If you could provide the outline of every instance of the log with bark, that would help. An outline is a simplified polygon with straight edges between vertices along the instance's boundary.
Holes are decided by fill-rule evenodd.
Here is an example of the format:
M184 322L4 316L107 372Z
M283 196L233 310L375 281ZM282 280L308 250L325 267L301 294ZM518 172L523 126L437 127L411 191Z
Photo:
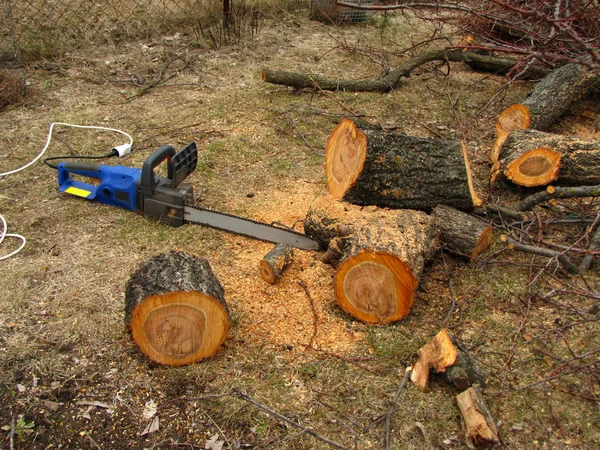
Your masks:
M293 255L293 250L291 247L284 244L277 244L271 249L259 263L259 271L262 279L271 284L275 283L280 277L292 259Z
M559 135L532 130L519 130L510 132L502 147L500 154L500 166L505 177L518 185L528 187L545 186L558 180L560 184L569 185L591 185L600 183L600 139L583 139L576 137Z
M480 366L468 351L460 345L450 334L447 329L443 329L417 352L418 358L413 367L410 380L422 391L426 389L431 369L439 373L445 373L447 380L462 392L475 383L485 385L487 374Z
M470 210L482 203L474 190L466 148L460 140L414 137L382 130L360 129L352 120L345 119L332 130L325 149L325 168L328 190L333 197L359 205L371 205L401 209L414 209L428 211L441 203L463 210Z
M408 315L412 306L419 278L426 262L437 246L437 231L430 216L420 211L382 209L372 206L363 208L337 200L329 195L317 199L312 203L304 221L304 230L307 235L319 242L322 248L326 249L335 243L339 257L331 259L339 261L334 279L334 288L337 301L344 310L356 318L367 323L387 323L399 320Z
M440 233L440 241L442 246L451 252L469 258L475 258L482 252L489 247L493 239L493 229L491 225L483 219L455 209L446 205L437 205L431 213L436 220L436 224Z
M229 311L225 300L223 287L212 271L209 263L206 259L190 253L179 251L173 251L153 257L142 265L130 278L126 286L125 297L125 323L134 341L143 353L157 363L175 366L190 364L214 355L226 338L229 327Z
M485 447L494 445L499 442L498 428L485 402L479 385L475 385L455 397L465 426L465 436L467 444L470 448L477 447Z
M496 128L497 134L496 141L490 153L490 161L492 162L491 181L494 182L499 174L500 165L499 160L500 149L511 131L529 128L542 131L548 130L570 107L574 101L578 100L588 91L600 83L600 69L591 69L585 65L573 63L563 66L551 72L536 85L526 99L520 104L512 105L501 113L497 121Z

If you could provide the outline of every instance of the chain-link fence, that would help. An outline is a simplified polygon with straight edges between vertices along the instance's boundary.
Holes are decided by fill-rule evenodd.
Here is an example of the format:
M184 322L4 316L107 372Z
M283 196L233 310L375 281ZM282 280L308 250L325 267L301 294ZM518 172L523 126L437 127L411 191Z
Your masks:
M210 30L224 26L224 0L0 0L0 60L52 57L69 48L100 42L113 42L131 38L149 36L158 31L166 30L196 33L200 37ZM233 16L241 19L232 23L235 32L239 32L242 25L259 19L265 11L308 5L308 0L228 0Z

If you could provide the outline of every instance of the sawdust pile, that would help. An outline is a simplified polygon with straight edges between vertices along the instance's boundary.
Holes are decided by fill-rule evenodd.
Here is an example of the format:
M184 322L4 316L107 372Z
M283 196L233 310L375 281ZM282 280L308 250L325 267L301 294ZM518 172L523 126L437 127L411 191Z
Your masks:
M364 325L356 322L339 308L335 299L332 280L336 269L319 261L320 253L295 249L293 260L276 284L270 285L261 278L259 271L259 261L272 249L272 244L254 241L238 236L228 236L227 240L230 246L235 249L235 260L231 265L213 267L225 289L225 297L234 316L239 316L238 339L250 345L268 345L295 351L303 351L308 347L320 350L344 354L350 353L364 336ZM304 218L312 200L322 193L312 183L301 183L292 196L287 192L269 192L268 201L272 203L272 208L266 209L260 205L260 197L256 204L256 210L251 212L252 218L266 222L275 221L290 225Z

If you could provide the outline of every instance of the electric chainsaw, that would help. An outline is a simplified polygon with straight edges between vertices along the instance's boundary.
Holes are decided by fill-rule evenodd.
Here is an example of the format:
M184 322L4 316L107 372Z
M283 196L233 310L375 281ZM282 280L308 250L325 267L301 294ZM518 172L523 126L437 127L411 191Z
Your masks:
M319 246L317 242L298 232L285 228L199 207L194 207L193 187L188 183L182 183L195 169L198 159L196 143L191 142L177 153L171 145L165 145L159 148L145 160L141 169L119 166L111 166L80 162L61 162L58 166L58 182L60 191L87 199L137 212L148 218L176 227L189 223L200 224L252 238L269 242L284 244L306 250L317 250ZM167 161L167 177L156 176L154 171L163 161ZM79 176L89 178L93 183L78 181ZM72 174L78 177L72 178Z

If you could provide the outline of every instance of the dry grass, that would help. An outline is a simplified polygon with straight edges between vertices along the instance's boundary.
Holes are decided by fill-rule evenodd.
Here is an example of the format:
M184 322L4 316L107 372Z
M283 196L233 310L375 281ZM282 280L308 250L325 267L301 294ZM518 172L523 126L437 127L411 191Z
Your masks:
M577 286L584 294L597 292L598 268L578 278L539 276L531 258L502 252L499 242L475 264L439 255L425 271L411 315L395 325L369 327L353 320L337 307L330 284L333 269L318 262L318 255L298 251L294 262L277 285L267 285L259 276L257 263L272 246L200 227L167 228L125 211L58 194L55 172L41 164L0 180L0 211L9 222L9 232L25 234L29 243L19 255L1 263L0 304L0 395L6 407L0 413L0 426L10 425L2 436L9 442L11 421L34 425L14 431L15 448L173 448L183 446L200 449L216 433L228 448L321 449L327 445L264 413L239 397L211 397L237 389L284 415L352 449L382 449L386 414L403 373L417 349L439 331L452 304L451 282L455 305L447 324L491 374L485 398L500 423L503 443L510 448L592 448L600 444L600 424L597 413L598 371L591 358L563 362L599 347L597 296L575 295ZM10 108L0 116L0 172L15 168L38 154L51 121L106 125L133 133L136 151L120 164L138 167L155 148L166 143L179 147L194 139L200 150L199 167L190 178L199 204L261 220L291 224L304 216L312 199L326 192L321 157L305 145L298 132L317 150L322 150L333 126L351 110L411 134L428 136L427 126L449 136L462 133L455 116L464 124L480 192L506 202L518 194L488 190L486 152L494 138L493 120L505 106L524 97L530 86L518 82L488 110L480 110L504 81L454 64L448 77L434 67L423 67L399 90L385 95L344 93L322 95L265 85L259 76L262 66L353 78L377 75L382 66L356 49L398 50L428 31L424 25L398 15L383 28L377 20L359 28L332 28L287 14L263 27L258 39L209 51L193 46L193 38L166 33L149 40L72 52L58 63L28 67L28 81L37 92L22 107ZM206 256L224 287L233 325L223 348L210 360L184 368L158 367L141 355L123 328L123 288L133 270L152 255L175 248L192 251ZM436 376L425 394L407 385L393 419L392 448L465 448L453 388ZM121 141L106 133L61 129L47 155L102 153ZM159 431L141 437L150 420L143 415L144 405L151 399L158 405ZM314 332L314 314L300 280L309 288L317 318L316 350L306 348ZM558 127L584 126L587 118L569 116ZM584 102L577 108L591 110L598 107ZM543 297L553 288L557 295Z

